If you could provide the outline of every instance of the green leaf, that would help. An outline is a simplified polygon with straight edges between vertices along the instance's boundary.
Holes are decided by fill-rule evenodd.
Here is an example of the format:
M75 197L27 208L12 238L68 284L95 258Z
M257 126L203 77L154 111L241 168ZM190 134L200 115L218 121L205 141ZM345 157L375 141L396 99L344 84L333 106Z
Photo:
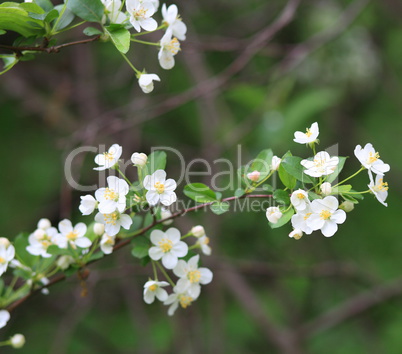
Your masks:
M91 22L96 22L101 23L104 12L104 6L100 0L69 0L67 4L67 8L73 13L77 16L84 20Z
M132 217L132 221L133 221L128 231L123 229L119 232L123 235L123 238L125 234L131 234L136 231L141 227L142 221L143 218L139 215L134 215L136 216ZM153 221L152 215L150 215L151 221L150 223L154 222Z
M54 7L51 1L49 0L35 0L35 3L41 7L44 11L49 12L52 10L53 10Z
M270 227L273 229L279 228L280 227L288 223L291 218L294 214L295 213L293 208L292 208L287 211L288 212L283 213L282 217L280 218L276 224L269 223Z
M52 10L48 13L47 14L44 20L48 23L52 22L54 20L59 17L59 12L55 9Z
M0 35L2 35L6 33L6 31L2 30L0 30Z
M27 10L24 9L24 6L29 5L34 5L30 8L34 9L35 7L40 9L37 5L33 4L21 4L20 7L17 3L7 2L0 5L0 30L7 30L16 32L20 34L25 37L36 36L40 35L45 33L44 28L44 21L36 20L30 17Z
M164 170L166 167L166 153L163 151L155 151L148 156L147 163L145 166L146 170L149 175L153 174L156 170Z
M110 37L115 46L121 53L126 54L128 51L130 47L130 33L127 29L120 25L119 26L113 25L111 25L104 28L106 32Z
M211 211L216 214L219 215L220 215L228 211L229 211L229 207L230 207L229 203L225 202L216 202L210 206Z
M321 199L322 199L319 195L311 191L309 191L308 194L310 200Z
M96 252L98 253L93 253L90 257L88 261L87 259L87 262L91 262L95 261L104 257L104 253L102 252Z
M349 192L352 188L352 185L344 185L340 186L337 187L333 188L331 194L341 194Z
M244 195L245 194L245 190L241 188L239 188L235 190L234 195L239 198L240 197Z
M290 204L290 200L289 193L283 190L279 189L278 189L274 191L273 197L277 202L283 204L288 205Z
M68 255L73 256L74 254L70 249L66 248L67 249L62 249L55 245L48 246L47 253L54 255Z
M344 166L345 162L347 158L348 157L339 157L339 163L336 169L332 174L328 175L325 181L331 183L336 179L342 170Z
M272 161L273 153L271 149L268 149L261 151L253 161L249 169L250 172L257 171L261 173L260 179L262 179L268 175L270 171Z
M64 11L52 30L56 32L67 27L74 19L75 17L73 13L67 8L66 7ZM64 5L61 5L63 4L55 6L55 8L61 15Z
M205 203L218 201L215 192L210 189L209 187L204 184L200 183L192 183L194 184L189 184L184 187L183 191L186 196L194 200L199 203Z
M134 238L132 242L133 246L131 252L134 257L141 259L147 256L148 256L148 251L150 247L150 243L148 239L146 237L142 236L137 236L139 237Z
M355 204L358 204L359 203L357 199L356 199L350 195L346 194L341 194L342 197L346 200L350 201Z
M285 155L280 165L286 172L297 179L303 183L309 183L313 184L315 183L313 179L309 176L304 173L304 168L300 163L302 160L302 158L296 156L286 155L288 156Z
M29 234L27 233L20 233L15 239L13 243L16 251L17 259L24 265L30 268L32 268L39 260L39 256L35 256L30 254L26 249L26 248L29 244L28 240Z
M98 29L93 27L88 27L83 30L83 33L88 36L100 35L104 34Z
M269 184L263 184L262 186L263 190L267 192L268 193L272 193L274 192L274 188Z
M2 59L4 63L4 67L0 74L1 75L5 73L10 70L13 66L17 64L19 60L17 58L14 54L10 54L8 55L0 55L0 59Z

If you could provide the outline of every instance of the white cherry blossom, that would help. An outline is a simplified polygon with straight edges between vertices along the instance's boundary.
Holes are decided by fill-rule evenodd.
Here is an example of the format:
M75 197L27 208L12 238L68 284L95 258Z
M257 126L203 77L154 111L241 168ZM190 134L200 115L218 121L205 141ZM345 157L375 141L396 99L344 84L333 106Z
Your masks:
M321 184L320 189L322 193L322 194L326 195L330 195L332 191L332 188L331 183L327 182L325 182Z
M45 258L50 258L52 255L47 252L48 247L52 245L56 244L59 234L56 228L50 227L45 230L43 229L38 229L30 235L28 239L30 245L25 248L31 254L37 256L41 256Z
M192 302L196 300L196 299L192 297L187 293L189 292L183 292L185 293L178 292L177 287L174 288L174 293L170 294L167 299L164 303L164 305L170 305L169 309L168 310L168 316L172 316L177 309L179 305L184 309L191 305Z
M282 161L282 159L276 156L273 156L271 162L271 170L276 171L279 169L280 164Z
M167 8L165 4L162 5L162 10L163 22L167 23L168 25L168 29L170 29L171 30L173 35L182 41L186 39L186 35L187 29L186 25L183 23L179 15L178 14L178 9L176 5L174 4L171 5Z
M210 238L205 235L203 236L202 236L197 240L196 245L198 245L201 249L202 253L209 256L212 252L210 245L209 247Z
M132 223L132 220L130 216L126 214L122 214L117 210L109 214L97 213L95 217L95 222L101 223L105 225L105 232L111 236L115 236L119 232L121 227L127 230L129 229Z
M175 61L174 57L180 50L180 43L176 37L172 37L172 32L169 28L159 42L161 47L158 53L158 59L161 67L166 70L172 69L175 65Z
M6 310L0 310L0 328L2 328L6 325L10 318L10 313Z
M47 229L51 227L51 223L49 219L45 218L41 218L43 219L40 219L37 225L37 228L40 229L46 230Z
M140 153L136 152L132 154L131 159L132 163L136 166L140 167L144 167L146 165L148 158L146 154L144 153Z
M165 232L158 230L153 230L150 237L151 241L154 246L149 249L149 254L150 258L154 260L158 260L162 259L162 263L165 268L169 269L173 269L177 265L179 257L184 257L188 251L188 247L186 243L180 240L181 236L179 230L175 228L170 228Z
M6 242L2 242L0 246L0 276L4 273L5 273L8 267L9 262L10 262L14 259L15 255L15 249L13 245L11 245L8 241L8 245Z
M95 158L95 163L96 163L101 166L99 167L95 167L94 170L105 170L112 167L117 164L118 161L121 156L122 152L122 148L119 144L114 144L109 148L108 152L106 152L102 154L98 154Z
M88 215L92 214L97 207L98 206L98 202L93 196L88 194L89 195L82 196L80 197L81 201L80 204L79 209L83 216L84 215Z
M307 223L307 221L312 214L311 208L309 203L304 210L299 210L296 214L292 216L291 221L292 227L295 229L300 230L305 233L310 235L313 231L313 230Z
M133 26L137 32L140 32L142 27L146 31L154 31L158 26L156 20L151 17L155 12L155 8L151 1L131 0L126 0L126 6L127 10L130 16L130 21Z
M307 159L300 161L301 165L305 167L304 173L313 177L319 177L333 173L337 167L339 163L339 157L331 157L326 151L322 151L317 153L312 161Z
M119 178L115 176L109 176L107 179L108 187L99 189L95 192L95 196L99 203L98 206L99 212L103 214L109 214L113 212L117 209L119 212L123 212L126 207L126 196L129 191L129 186L127 182L123 179Z
M390 169L390 166L382 161L378 152L377 153L371 143L367 143L363 149L360 145L357 145L354 151L355 155L362 165L364 167L370 171L378 175L383 176L386 171L387 173Z
M111 236L106 233L105 232L102 236L100 243L100 247L102 252L105 254L110 254L113 252L113 248L115 244L115 240L116 236Z
M147 175L144 179L144 183L143 181L144 188L148 190L146 194L146 199L150 205L156 205L160 201L163 205L168 206L176 201L177 197L174 191L176 188L176 182L172 179L166 179L166 172L163 170L157 170L151 175Z
M310 128L307 128L305 133L301 132L302 131L297 131L294 133L294 137L293 141L297 143L304 144L313 143L317 141L317 136L318 138L319 132L318 123L316 122L312 124Z
M154 84L153 81L160 81L160 79L158 75L154 74L145 74L143 73L139 76L138 81L139 85L142 90L144 93L148 93L152 92L154 88Z
M183 260L179 260L173 271L176 276L180 278L176 285L177 291L183 293L187 291L190 296L194 298L198 297L201 291L201 284L203 285L207 284L211 282L213 277L213 273L207 268L203 267L198 268L199 255L194 256L187 262Z
M334 235L338 228L338 224L344 223L346 219L346 214L344 210L337 209L339 204L337 199L333 196L328 196L323 199L317 199L312 201L311 205L312 215L308 218L306 222L308 226L315 230L321 230L322 234L327 237L330 237Z
M294 229L293 231L289 233L289 237L293 238L297 240L299 240L303 235L303 231L299 229Z
M368 186L377 199L380 203L387 207L388 205L384 202L387 198L388 194L388 183L383 181L383 176L379 175L376 176L375 183L373 179L373 178L370 174L370 183Z
M15 334L10 338L11 346L16 349L22 348L24 346L25 342L25 336L21 334Z
M255 170L256 171L251 172L246 175L248 179L254 182L257 182L259 179L261 174L260 172Z
M205 235L205 230L203 226L199 225L192 227L191 231L190 231L193 236L197 237L201 237Z
M66 219L60 221L58 226L60 233L55 239L55 243L61 248L67 248L69 243L74 250L77 246L81 248L86 248L90 247L92 243L85 235L87 230L87 226L83 223L78 223L77 225L73 226L70 220Z
M167 300L168 296L166 290L162 288L165 287L169 285L169 283L165 281L148 280L144 285L143 297L145 302L148 304L154 303L155 297L160 301L163 302Z
M273 224L277 223L282 216L282 213L278 207L268 207L266 211L266 216L269 222L273 223Z
M107 22L107 19L109 19L110 23L117 24L121 24L127 20L127 15L123 12L120 11L120 10L122 6L122 1L120 0L101 0L105 7L105 11L106 15L103 17L102 22L103 24Z
M290 199L292 204L296 210L304 210L310 202L308 198L308 193L305 191L301 189L295 190L292 194Z

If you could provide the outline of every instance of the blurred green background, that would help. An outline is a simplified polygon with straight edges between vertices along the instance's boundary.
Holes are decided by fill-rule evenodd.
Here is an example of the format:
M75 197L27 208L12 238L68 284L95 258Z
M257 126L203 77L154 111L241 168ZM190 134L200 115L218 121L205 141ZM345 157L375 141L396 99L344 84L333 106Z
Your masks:
M372 1L301 1L291 22L263 45L240 70L226 75L223 84L214 89L204 83L218 76L233 62L245 56L248 43L277 19L287 1L241 0L201 1L189 0L176 2L189 31L173 70L165 71L159 68L155 48L134 46L129 55L136 66L158 74L162 78L152 94L146 95L140 91L134 74L111 45L97 43L69 48L56 55L41 55L35 61L22 63L0 78L1 129L0 136L3 146L0 180L2 191L0 207L1 236L12 238L21 231L33 232L40 217L48 217L54 224L66 217L90 223L91 217L80 217L78 210L80 192L69 187L64 176L64 158L76 147L121 144L126 161L136 151L148 153L152 147L167 146L180 150L188 164L193 158L203 158L211 162L222 157L237 162L237 144L242 146L243 162L250 161L260 150L271 147L279 157L290 148L294 154L307 157L309 152L304 146L293 143L293 132L319 122L321 148L339 144L340 156L350 156L342 176L348 176L360 167L352 152L356 145L371 142L391 168L386 177L390 187L387 209L369 195L353 211L334 237L325 239L318 231L297 241L288 237L290 226L271 230L263 213L228 213L221 216L200 212L179 219L175 225L184 233L196 224L204 224L213 248L213 255L203 263L214 271L214 283L204 287L201 297L187 310L179 309L171 319L162 304L146 305L142 299L142 288L152 269L141 268L126 248L90 267L89 295L82 299L79 281L74 277L51 288L49 296L37 295L16 310L8 326L1 330L1 339L20 332L26 336L27 344L20 353L309 353L402 353L402 329L402 250L400 218L401 211L402 89L402 4L396 0ZM92 170L94 153L76 159L73 174L83 183L97 183L98 173ZM178 159L168 153L168 176L177 179ZM368 180L364 173L353 182L356 190L365 190ZM77 28L75 39L82 37L82 28ZM224 165L214 164L215 174ZM208 175L199 181L210 184ZM281 328L281 336L271 328Z

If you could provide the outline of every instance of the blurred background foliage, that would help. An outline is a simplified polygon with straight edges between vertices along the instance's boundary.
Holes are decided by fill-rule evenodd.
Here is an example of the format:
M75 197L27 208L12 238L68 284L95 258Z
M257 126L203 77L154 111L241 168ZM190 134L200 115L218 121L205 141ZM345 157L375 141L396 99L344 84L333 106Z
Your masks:
M277 19L287 1L239 0L202 1L188 0L176 2L189 30L173 71L163 71L158 66L156 49L140 46L130 52L136 66L159 74L162 80L151 95L144 95L139 88L134 74L111 45L98 43L69 48L56 55L41 55L35 61L20 63L0 79L0 100L2 117L0 137L3 144L1 184L1 235L12 238L21 231L33 231L40 217L48 217L54 224L65 217L90 222L78 214L80 192L70 189L64 177L64 159L75 147L117 143L123 146L123 158L127 160L134 151L149 152L152 147L168 146L181 151L187 163L196 157L211 161L214 174L227 165L213 161L222 157L237 163L238 144L241 146L242 163L246 163L261 150L270 147L280 156L290 148L295 155L308 156L309 150L292 142L294 131L304 129L316 120L320 126L321 148L339 144L340 155L348 156L344 177L360 168L352 153L355 145L371 142L392 169L386 176L390 186L389 207L385 208L369 195L351 214L334 237L327 239L317 232L298 241L288 238L289 226L274 230L269 228L264 211L257 213L236 211L219 216L201 212L178 219L176 225L184 232L196 224L204 225L213 247L213 255L204 261L216 274L213 283L204 287L200 299L186 310L179 309L171 319L162 304L146 305L142 299L142 287L151 271L140 267L126 248L92 266L88 284L88 296L82 299L79 280L74 277L51 288L49 296L38 295L16 310L9 325L1 331L2 339L16 332L24 333L28 343L21 353L280 353L401 353L402 305L400 223L401 201L402 100L402 5L398 0L371 1L317 0L301 1L291 22L274 35L244 66L215 88L212 81L235 60L242 56L255 35ZM94 153L76 158L73 173L81 183L97 183L98 173L92 170ZM168 175L177 179L180 166L175 154L168 154ZM272 325L281 328L284 346L272 341ZM366 190L367 178L364 174L355 181L358 190ZM205 166L194 164L193 170L205 171ZM205 176L197 180L209 184L211 177ZM82 28L77 28L75 40L82 35ZM219 184L227 184L225 177L219 177ZM226 191L223 196L232 196L234 191ZM8 34L1 40L12 41ZM135 177L133 168L128 174Z

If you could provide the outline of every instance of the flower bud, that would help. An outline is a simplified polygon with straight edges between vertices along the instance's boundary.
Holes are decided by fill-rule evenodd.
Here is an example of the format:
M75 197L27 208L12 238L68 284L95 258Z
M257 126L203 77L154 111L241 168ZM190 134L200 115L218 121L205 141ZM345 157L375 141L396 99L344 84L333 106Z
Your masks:
M194 226L191 230L192 235L196 237L201 237L205 235L205 231L203 227L204 226L198 225L196 226Z
M154 88L154 84L153 81L160 81L160 79L158 75L154 74L149 74L141 73L139 77L138 78L138 83L140 87L144 93L148 93L152 92Z
M38 229L46 230L47 229L51 227L51 223L49 219L45 218L41 218L43 219L40 219L37 225Z
M332 188L330 183L329 182L326 182L322 183L320 187L322 194L326 195L330 195L332 191Z
M266 216L269 222L273 223L273 224L277 223L282 216L282 213L278 207L268 207L266 211Z
M271 169L275 171L279 169L280 163L283 160L276 156L273 156L272 158L271 165Z
M131 159L131 160L135 166L140 167L144 167L147 162L148 157L147 156L145 153L140 153L136 152L132 154Z
M259 180L260 176L260 172L255 170L255 171L252 172L247 174L247 178L254 182L257 182Z
M161 218L164 219L169 217L173 215L172 214L170 210L168 209L162 208L161 211ZM161 223L164 225L169 225L174 221L171 219L163 222Z
M340 204L339 209L341 209L345 211L346 212L351 212L354 208L354 203L350 201L344 201L344 202Z
M6 248L10 246L10 242L7 238L1 237L0 240L0 248L1 246L5 248Z
M33 232L35 233L33 233L36 239L41 240L46 234L46 232L42 229L38 229Z
M105 225L100 223L95 223L93 227L94 233L99 236L102 236L104 234L105 230Z
M68 268L71 264L75 262L74 258L70 256L66 255L62 255L56 262L57 266L61 269L64 270Z
M11 346L14 348L18 349L23 347L25 343L25 339L24 335L20 334L15 334L10 338Z
M303 232L299 229L294 229L291 233L290 231L289 237L291 237L297 240L298 240L303 236Z

